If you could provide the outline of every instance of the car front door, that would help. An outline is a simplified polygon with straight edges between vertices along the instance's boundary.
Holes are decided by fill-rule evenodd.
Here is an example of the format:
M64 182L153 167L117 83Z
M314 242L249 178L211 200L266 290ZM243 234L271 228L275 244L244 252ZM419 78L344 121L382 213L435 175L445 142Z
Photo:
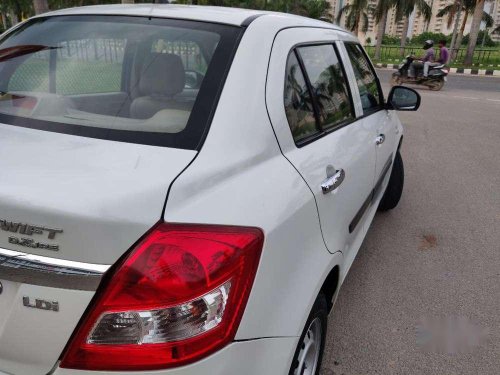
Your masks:
M343 47L339 45L339 48L343 49L345 59L350 63L346 65L352 70L355 81L352 85L355 97L359 100L363 114L362 120L366 129L372 129L373 146L376 151L376 163L373 200L375 201L380 197L388 182L391 168L400 135L400 131L397 125L399 121L394 121L392 117L394 114L385 109L383 95L380 84L373 67L363 49L358 43L343 43Z
M299 28L281 31L276 37L271 56L266 94L266 99L270 117L283 153L300 174L309 187L316 199L323 236L329 252L343 251L349 266L364 236L361 220L367 204L367 197L372 193L376 157L373 145L373 130L366 127L364 122L355 120L360 115L358 106L354 105L345 69L340 60L338 47L333 41L339 38L335 30Z

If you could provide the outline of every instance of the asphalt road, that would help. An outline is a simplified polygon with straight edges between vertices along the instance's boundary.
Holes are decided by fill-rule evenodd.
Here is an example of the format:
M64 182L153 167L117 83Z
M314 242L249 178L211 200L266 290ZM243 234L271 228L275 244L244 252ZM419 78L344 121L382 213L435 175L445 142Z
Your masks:
M330 319L327 346L321 374L361 375L366 374L425 374L434 375L467 374L500 375L500 78L452 75L442 92L432 92L423 87L418 89L422 96L421 110L399 114L406 130L402 152L405 165L405 185L402 200L394 211L377 215L371 228L344 283ZM381 70L379 74L387 95L391 71Z

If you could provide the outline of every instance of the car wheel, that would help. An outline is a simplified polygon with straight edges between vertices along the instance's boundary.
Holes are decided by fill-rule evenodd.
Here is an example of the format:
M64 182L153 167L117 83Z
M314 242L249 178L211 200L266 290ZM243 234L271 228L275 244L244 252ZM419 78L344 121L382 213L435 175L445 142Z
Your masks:
M328 314L327 303L325 295L320 293L315 302L299 341L290 370L289 375L319 375L324 350L327 327L327 318Z
M395 208L398 204L402 195L403 188L404 182L404 167L402 158L400 152L398 151L395 158L393 167L388 185L379 205L378 209L381 211L386 211Z

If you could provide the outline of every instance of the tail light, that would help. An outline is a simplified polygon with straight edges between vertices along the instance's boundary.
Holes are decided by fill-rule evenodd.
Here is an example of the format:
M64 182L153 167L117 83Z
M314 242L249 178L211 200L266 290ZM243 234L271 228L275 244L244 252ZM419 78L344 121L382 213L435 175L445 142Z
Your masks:
M247 302L258 264L263 243L263 234L259 229L221 226L170 224L160 224L136 246L102 288L96 302L76 331L63 356L60 366L64 368L105 371L162 369L186 364L200 359L221 348L233 340Z

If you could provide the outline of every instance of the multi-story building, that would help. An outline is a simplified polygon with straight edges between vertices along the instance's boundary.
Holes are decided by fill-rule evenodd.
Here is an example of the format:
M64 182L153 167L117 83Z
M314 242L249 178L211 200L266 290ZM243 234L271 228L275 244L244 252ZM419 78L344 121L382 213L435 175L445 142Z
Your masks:
M421 14L415 9L409 20L408 36L409 38L427 31L435 33L441 33L448 35L453 32L454 22L448 28L448 16L437 17L437 13L446 6L454 3L457 0L424 0L431 6L432 12L432 18L427 22ZM404 20L397 20L395 10L391 9L388 14L385 33L392 36L401 37L404 29ZM377 32L377 25L372 14L368 12L368 25L366 34L360 33L359 37L362 41L369 39L374 44ZM486 0L485 11L489 13L495 20L495 27L500 25L500 0ZM332 12L336 18L341 8L354 0L329 0L332 7ZM473 16L469 15L465 30L466 35L469 31ZM370 6L375 7L379 0L368 0ZM500 41L500 33L491 35L494 40ZM345 17L342 17L340 25L345 26ZM459 21L461 25L464 15L463 11ZM485 28L483 23L482 28Z
M497 0L491 4L491 10L489 13L493 18L494 19L494 23L493 30L500 26L500 0ZM500 42L500 31L499 33L491 34L492 41L493 40L497 42Z
M341 8L348 3L349 3L349 0L329 0L334 18L335 19L336 19L338 15Z
M396 36L401 37L401 36L403 32L404 25L404 21L403 20L399 20L399 22L396 18L396 13L395 9L391 9L388 14L386 28L386 34L393 36Z

